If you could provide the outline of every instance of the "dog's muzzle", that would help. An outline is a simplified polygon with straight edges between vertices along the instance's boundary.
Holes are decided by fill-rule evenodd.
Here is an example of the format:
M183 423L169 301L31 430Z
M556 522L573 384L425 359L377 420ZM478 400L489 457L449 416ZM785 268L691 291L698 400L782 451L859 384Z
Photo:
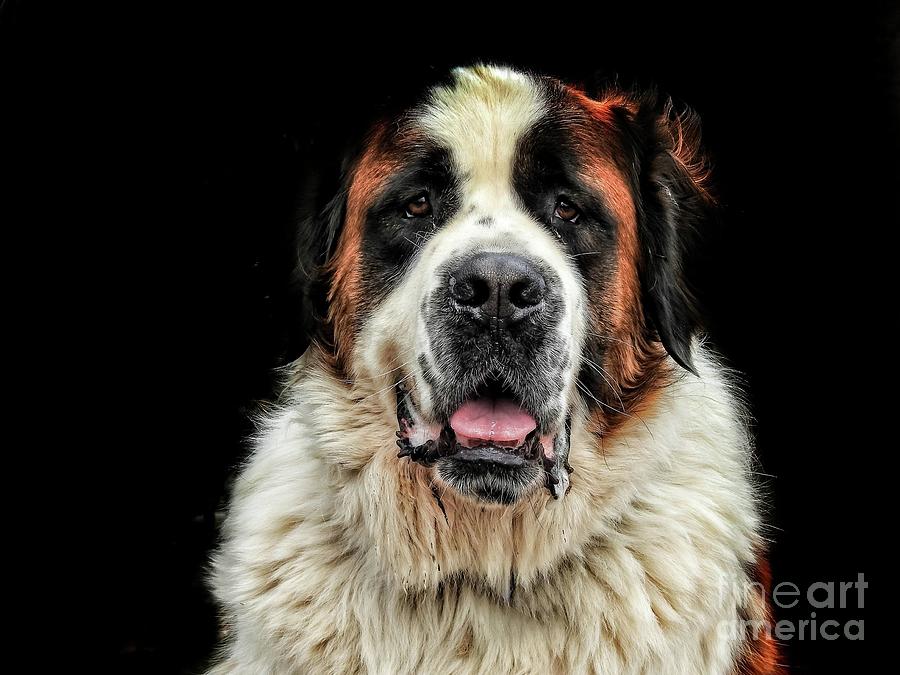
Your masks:
M541 479L554 497L558 498L568 489L568 419L561 403L563 372L569 358L558 331L562 307L557 274L539 261L505 252L479 252L450 262L440 271L442 282L432 294L423 313L431 351L430 358L419 358L432 403L431 422L421 418L410 392L401 384L397 386L398 443L401 457L436 468L439 476L453 487L487 501L507 503L515 501Z

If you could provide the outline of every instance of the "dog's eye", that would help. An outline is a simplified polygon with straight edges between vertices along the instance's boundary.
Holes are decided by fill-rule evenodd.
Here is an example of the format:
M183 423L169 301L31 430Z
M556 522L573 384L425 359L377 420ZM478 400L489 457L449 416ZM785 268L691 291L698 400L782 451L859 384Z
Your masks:
M424 217L430 215L432 211L431 205L427 195L421 195L406 204L405 211L405 217L410 218L415 218Z
M562 220L573 223L577 222L577 221L580 216L579 210L571 203L564 199L559 199L556 204L554 216Z

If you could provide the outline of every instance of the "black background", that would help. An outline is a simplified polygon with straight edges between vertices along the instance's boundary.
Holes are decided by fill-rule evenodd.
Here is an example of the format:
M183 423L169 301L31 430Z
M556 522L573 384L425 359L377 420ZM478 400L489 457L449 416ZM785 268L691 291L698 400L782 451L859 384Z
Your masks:
M897 22L884 5L845 14L787 16L780 12L659 16L649 7L624 18L598 8L534 17L527 29L456 7L445 11L457 21L412 12L348 26L353 9L340 19L214 9L189 15L167 6L148 17L109 18L111 47L91 56L92 84L80 89L80 102L97 103L94 131L110 146L108 171L116 192L115 222L94 228L92 239L111 248L110 272L101 282L107 316L103 326L110 364L108 432L103 432L106 509L102 518L108 549L94 569L111 598L102 637L110 663L120 672L192 672L202 667L215 642L215 612L201 581L230 474L246 452L252 410L273 395L274 369L299 353L292 326L300 309L287 294L287 235L301 166L325 156L392 92L413 89L423 74L479 59L516 64L584 82L598 72L642 85L653 83L700 112L723 206L722 223L709 237L695 279L707 310L712 341L746 377L759 451L771 492L774 579L804 587L815 581L849 581L862 571L870 583L865 610L817 611L817 618L868 619L865 642L791 641L786 655L797 673L864 671L880 629L871 609L885 603L888 585L872 566L873 553L894 536L893 511L876 505L897 442L889 436L896 302L890 295L897 209ZM18 8L9 35L21 28L40 34L41 19ZM803 602L780 618L807 619L812 608ZM59 82L72 86L64 61L60 57Z

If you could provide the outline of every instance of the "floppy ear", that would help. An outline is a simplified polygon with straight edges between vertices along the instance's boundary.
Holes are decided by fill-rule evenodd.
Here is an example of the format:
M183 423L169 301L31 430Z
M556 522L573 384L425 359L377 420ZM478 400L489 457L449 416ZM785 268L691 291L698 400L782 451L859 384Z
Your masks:
M714 203L706 187L708 166L700 148L699 118L690 110L676 111L670 99L659 103L655 96L649 96L640 104L634 118L637 127L639 159L638 170L641 256L640 273L644 305L661 342L674 361L696 375L691 352L692 338L700 326L700 316L685 273L688 259L701 226L712 218Z
M302 351L321 326L327 314L327 280L325 270L339 238L345 215L351 160L349 154L340 165L329 167L327 162L317 161L315 167L305 171L301 183L293 240L295 256L291 287L299 308L293 328Z

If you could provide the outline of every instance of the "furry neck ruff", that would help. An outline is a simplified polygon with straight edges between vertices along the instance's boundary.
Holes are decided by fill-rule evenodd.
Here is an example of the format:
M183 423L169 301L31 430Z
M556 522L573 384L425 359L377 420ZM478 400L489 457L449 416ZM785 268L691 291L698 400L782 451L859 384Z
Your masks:
M225 648L212 672L495 672L700 673L775 672L774 652L759 628L769 619L760 587L762 540L751 467L752 451L742 410L721 367L700 345L694 348L697 376L673 370L672 380L645 409L606 438L588 433L584 411L573 411L568 461L574 470L568 493L556 500L548 490L537 490L513 505L485 504L437 486L428 467L397 457L395 390L347 384L334 376L315 347L300 360L283 406L264 420L252 457L234 484L233 500L214 568L213 586L224 611Z

